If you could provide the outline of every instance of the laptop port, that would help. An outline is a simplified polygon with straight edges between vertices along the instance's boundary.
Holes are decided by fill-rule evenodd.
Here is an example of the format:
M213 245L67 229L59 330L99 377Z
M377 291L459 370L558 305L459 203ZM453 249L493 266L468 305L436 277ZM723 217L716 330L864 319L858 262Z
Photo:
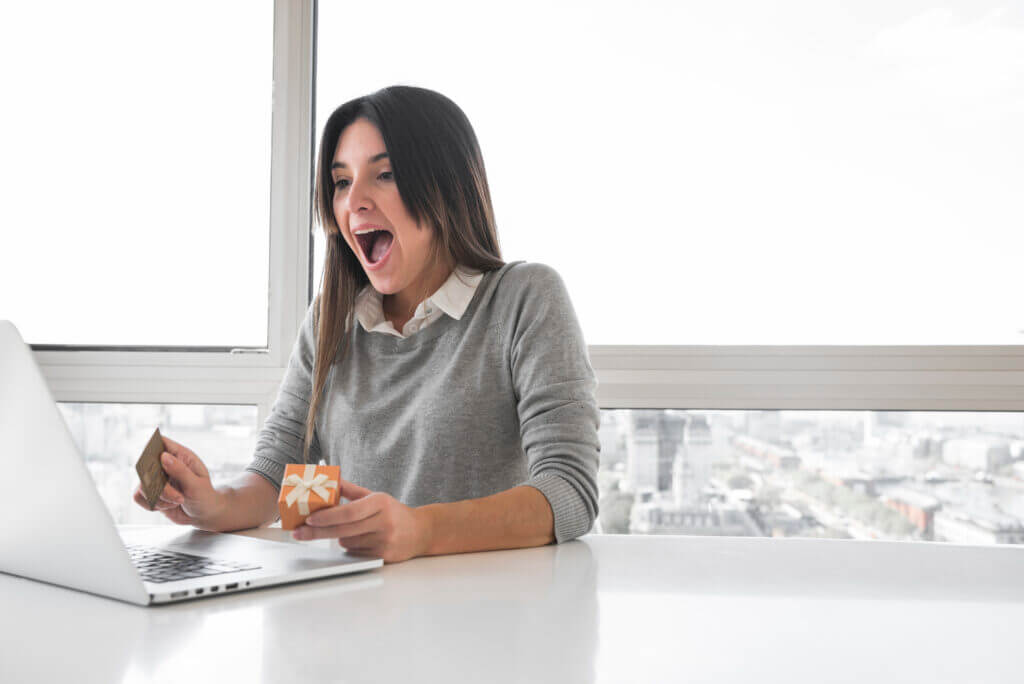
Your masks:
M219 591L219 586L213 586L215 587L211 587L210 590L211 593Z
M205 590L202 588L200 588L195 590L195 594L198 595L199 595L203 594Z
M173 599L185 597L189 594L187 590L185 591L173 592L170 594L170 598Z
M239 588L238 587L238 583L233 583L225 585L225 590L230 590Z

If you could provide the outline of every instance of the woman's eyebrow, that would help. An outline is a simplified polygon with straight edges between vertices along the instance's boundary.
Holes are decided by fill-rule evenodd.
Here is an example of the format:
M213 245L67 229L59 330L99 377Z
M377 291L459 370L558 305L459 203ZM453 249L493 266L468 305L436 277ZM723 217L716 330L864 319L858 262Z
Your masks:
M374 163L380 160L388 157L388 152L383 152L372 156L368 159L368 163ZM340 162L334 162L331 166L331 170L338 168L347 168L347 164Z

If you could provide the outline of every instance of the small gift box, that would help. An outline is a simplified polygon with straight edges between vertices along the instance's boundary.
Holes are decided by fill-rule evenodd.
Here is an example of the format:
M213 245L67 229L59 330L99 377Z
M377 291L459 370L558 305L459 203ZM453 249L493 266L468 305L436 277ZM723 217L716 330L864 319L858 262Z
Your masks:
M282 529L290 530L299 527L313 511L336 505L340 497L340 490L339 486L340 466L289 464L286 466L278 501Z

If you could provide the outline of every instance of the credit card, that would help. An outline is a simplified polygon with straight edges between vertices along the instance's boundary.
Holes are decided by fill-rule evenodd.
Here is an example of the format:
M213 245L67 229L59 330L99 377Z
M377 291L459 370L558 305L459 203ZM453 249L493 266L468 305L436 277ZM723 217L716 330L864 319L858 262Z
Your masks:
M136 464L136 469L140 479L141 490L151 510L155 510L155 506L169 479L160 462L160 456L166 450L158 427L154 432Z

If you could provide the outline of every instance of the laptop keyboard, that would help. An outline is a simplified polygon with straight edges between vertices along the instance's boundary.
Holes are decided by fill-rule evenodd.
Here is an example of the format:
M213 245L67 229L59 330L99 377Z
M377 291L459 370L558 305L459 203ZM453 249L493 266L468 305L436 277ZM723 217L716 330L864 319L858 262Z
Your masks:
M201 556L197 556L144 545L125 545L130 557L144 580L156 583L161 583L205 576L209 576L260 568L258 564L221 560Z

